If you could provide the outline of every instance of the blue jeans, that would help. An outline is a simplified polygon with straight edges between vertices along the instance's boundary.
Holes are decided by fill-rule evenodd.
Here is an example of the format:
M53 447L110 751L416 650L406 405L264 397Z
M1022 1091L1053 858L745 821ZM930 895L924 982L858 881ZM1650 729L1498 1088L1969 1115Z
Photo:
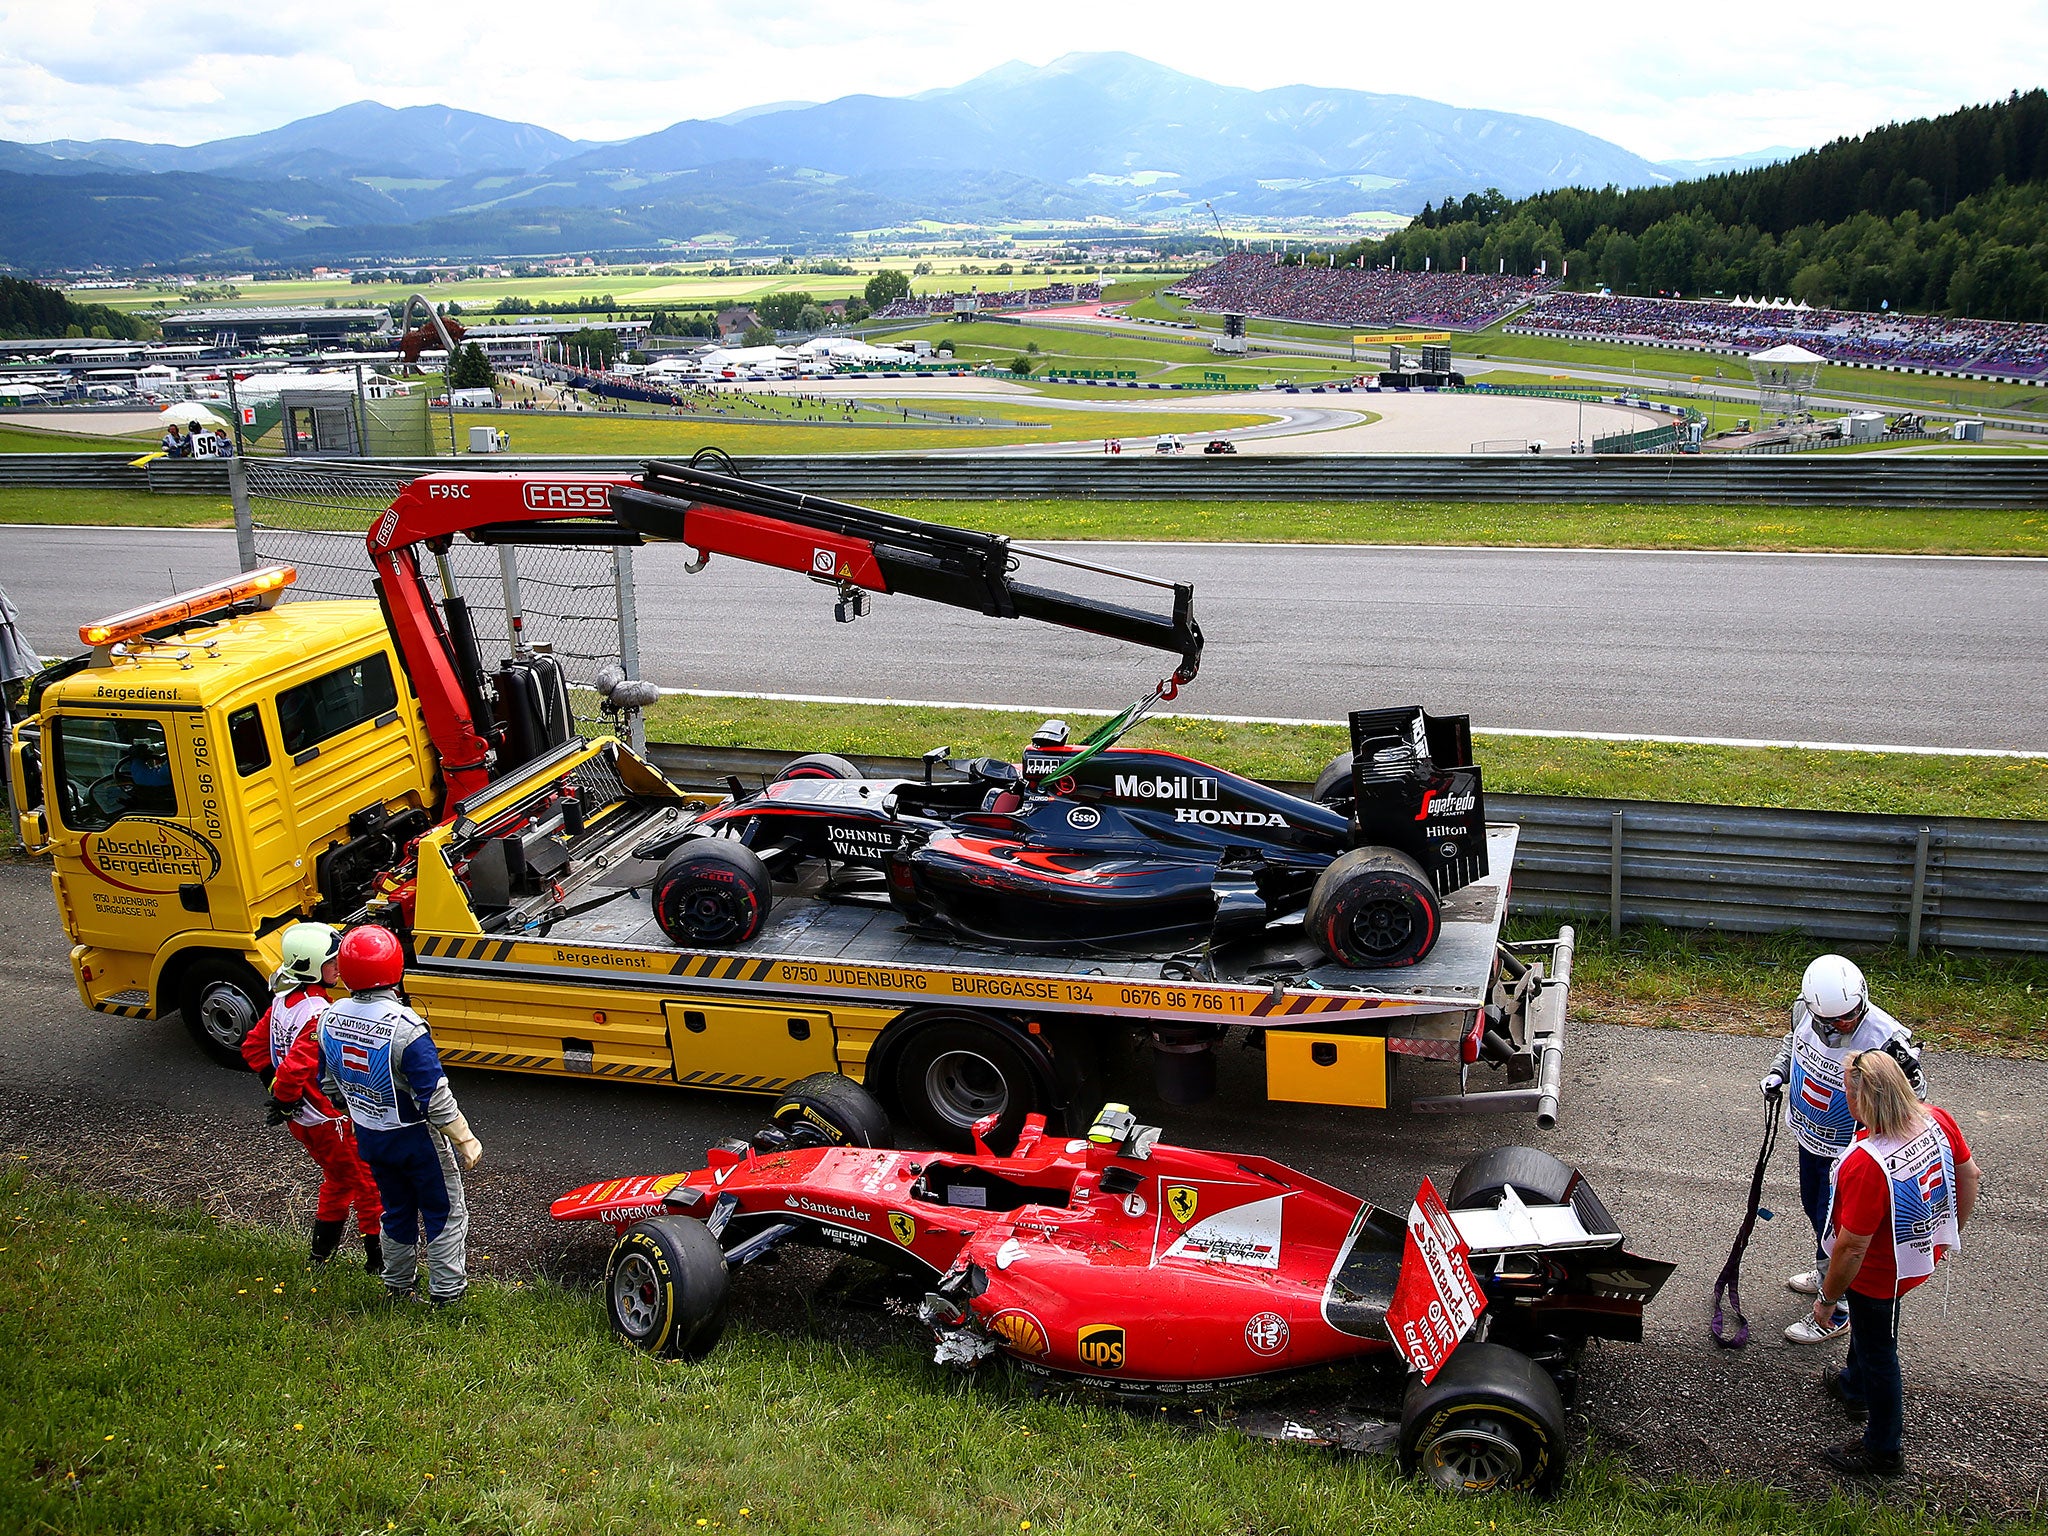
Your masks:
M1798 1150L1798 1165L1802 1205L1815 1232L1816 1254L1819 1269L1824 1273L1827 1265L1827 1258L1820 1250L1819 1243L1828 1217L1834 1161L1830 1157L1814 1153L1801 1146Z
M1903 1427L1903 1382L1897 1347L1898 1301L1890 1298L1871 1298L1851 1290L1846 1298L1851 1319L1851 1329L1847 1360L1839 1378L1845 1397L1866 1404L1868 1417L1862 1444L1874 1454L1892 1454L1901 1451Z

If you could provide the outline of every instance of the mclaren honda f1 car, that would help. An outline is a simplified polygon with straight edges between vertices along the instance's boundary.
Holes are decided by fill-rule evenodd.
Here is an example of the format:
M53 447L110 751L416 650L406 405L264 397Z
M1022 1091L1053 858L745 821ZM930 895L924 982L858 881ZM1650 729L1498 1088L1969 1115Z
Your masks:
M1107 1106L1084 1139L1048 1138L1043 1116L1030 1116L1008 1156L990 1151L983 1121L973 1154L893 1151L880 1107L849 1079L825 1073L791 1085L762 1133L714 1147L692 1172L605 1179L553 1201L555 1220L606 1222L618 1232L604 1288L612 1326L628 1342L658 1354L696 1360L716 1345L726 1323L730 1273L789 1243L860 1256L904 1277L942 1363L966 1367L1000 1356L1025 1370L1130 1397L1243 1391L1298 1373L1406 1367L1397 1445L1405 1467L1450 1490L1549 1490L1564 1467L1564 1408L1577 1350L1589 1337L1640 1341L1643 1312L1674 1266L1631 1254L1615 1220L1577 1171L1539 1150L1506 1147L1477 1156L1457 1174L1446 1205L1425 1180L1406 1218L1265 1158L1171 1146L1119 1105Z
M817 754L793 761L774 782L702 814L655 852L667 854L651 886L655 915L667 936L684 947L741 946L758 933L774 899L774 884L823 867L815 895L894 906L913 931L1017 952L1103 948L1208 949L1263 935L1276 924L1301 924L1328 959L1353 968L1408 967L1428 955L1441 929L1441 899L1489 873L1481 782L1465 717L1434 718L1418 707L1357 712L1349 718L1353 749L1334 760L1308 796L1299 796L1167 751L1117 745L1159 695L1152 695L1076 744L1062 721L1046 721L1018 762L983 757L955 768L943 748L927 755L922 778L865 779L845 758Z

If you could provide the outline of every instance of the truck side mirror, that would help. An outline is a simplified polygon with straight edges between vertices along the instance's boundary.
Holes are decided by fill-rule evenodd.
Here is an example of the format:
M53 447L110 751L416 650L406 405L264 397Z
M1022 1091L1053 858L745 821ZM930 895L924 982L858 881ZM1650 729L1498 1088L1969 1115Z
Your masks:
M34 855L46 852L49 844L42 811L23 812L19 817L18 832L22 847L25 852Z

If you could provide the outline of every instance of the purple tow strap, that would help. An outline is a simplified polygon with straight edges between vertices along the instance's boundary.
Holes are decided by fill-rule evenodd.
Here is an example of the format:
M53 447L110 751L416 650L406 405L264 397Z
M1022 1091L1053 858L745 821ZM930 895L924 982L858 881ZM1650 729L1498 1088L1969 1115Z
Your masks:
M1742 1310L1739 1289L1740 1265L1759 1215L1762 1187L1779 1128L1779 1092L1766 1097L1764 1138L1750 1184L1746 1213L1732 1245L1730 1255L1715 1280L1709 1331L1715 1345L1732 1350L1746 1346L1751 1330ZM1733 1314L1732 1330L1724 1322L1727 1311Z

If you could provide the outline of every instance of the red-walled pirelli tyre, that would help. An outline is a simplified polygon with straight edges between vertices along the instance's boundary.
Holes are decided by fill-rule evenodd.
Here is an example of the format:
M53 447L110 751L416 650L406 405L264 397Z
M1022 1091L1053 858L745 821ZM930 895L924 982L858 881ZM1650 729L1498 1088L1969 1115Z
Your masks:
M816 1073L792 1083L778 1095L770 1121L791 1138L792 1144L886 1148L892 1145L889 1118L878 1101L860 1085L838 1073Z
M719 1244L702 1222L690 1217L665 1215L642 1220L628 1229L615 1246L607 1265L605 1284L608 1314L613 1328L628 1343L659 1356L695 1360L707 1354L720 1338L727 1319L729 1272Z
M772 880L760 857L740 842L721 837L700 837L686 842L667 857L655 878L652 895L654 916L669 939L681 947L730 947L744 943L758 934L772 904Z
M844 757L824 753L801 756L788 764L774 777L777 782L794 779L831 779L854 780L862 777L860 770Z
M1338 858L1317 878L1304 917L1306 929L1332 959L1352 968L1392 968L1412 965L1428 954L1440 931L1440 906L1435 892L1421 866L1411 857L1392 849L1376 846L1351 850Z
M1467 1341L1456 1350L1430 1384L1414 1378L1404 1399L1399 1444L1402 1471L1446 1492L1465 1494L1504 1492L1547 1494L1554 1490L1565 1470L1565 1409L1555 1382L1538 1364L1516 1351L1494 1343Z

